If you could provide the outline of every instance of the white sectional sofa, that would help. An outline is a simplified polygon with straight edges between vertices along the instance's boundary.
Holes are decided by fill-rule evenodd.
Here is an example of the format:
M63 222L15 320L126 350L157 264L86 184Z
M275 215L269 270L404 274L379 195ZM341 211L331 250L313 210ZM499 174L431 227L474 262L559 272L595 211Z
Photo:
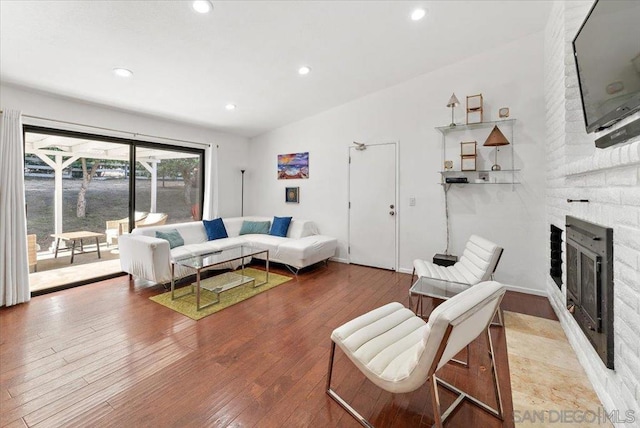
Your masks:
M239 235L243 221L273 221L268 217L236 217L222 219L229 237L209 241L202 221L138 228L134 229L131 234L119 236L119 246L121 269L131 275L158 283L165 283L171 281L171 260L191 255L197 255L228 248L242 244L249 244L269 251L269 261L287 264L296 274L299 269L334 257L337 246L337 238L320 235L315 222L292 218L286 237L282 237L263 234L251 234ZM166 232L176 228L184 240L184 245L171 249L168 240L156 238L156 231ZM192 269L176 266L175 274L177 278L193 274ZM239 264L222 266L221 268L236 268Z

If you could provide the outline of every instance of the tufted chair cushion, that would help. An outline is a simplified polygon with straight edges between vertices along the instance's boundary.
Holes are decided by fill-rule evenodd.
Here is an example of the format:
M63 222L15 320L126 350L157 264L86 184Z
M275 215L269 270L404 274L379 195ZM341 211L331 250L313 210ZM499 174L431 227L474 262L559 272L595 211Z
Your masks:
M497 265L502 253L503 249L496 244L486 239L473 234L467 243L464 251L459 261L452 266L447 267L436 265L428 261L417 259L414 262L414 268L418 277L426 277L474 285L480 282L489 280Z

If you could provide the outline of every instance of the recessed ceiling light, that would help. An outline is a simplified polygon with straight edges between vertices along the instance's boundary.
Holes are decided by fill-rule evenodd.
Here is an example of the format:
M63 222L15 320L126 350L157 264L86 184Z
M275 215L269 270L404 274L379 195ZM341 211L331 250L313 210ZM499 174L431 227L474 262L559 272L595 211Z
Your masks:
M425 17L426 13L426 12L424 9L420 8L415 10L414 10L411 15L411 19L415 21L421 20L421 19Z
M114 67L113 72L116 76L123 77L130 77L134 74L133 73L131 70L124 68L115 68Z
M225 106L226 110L231 111L235 110L238 107L234 104L230 103Z
M192 6L194 10L198 12L203 14L208 13L213 9L213 6L210 1L206 0L195 0L197 1L193 1Z
M310 73L311 69L311 68L307 66L303 66L299 68L298 73L301 75L306 75Z

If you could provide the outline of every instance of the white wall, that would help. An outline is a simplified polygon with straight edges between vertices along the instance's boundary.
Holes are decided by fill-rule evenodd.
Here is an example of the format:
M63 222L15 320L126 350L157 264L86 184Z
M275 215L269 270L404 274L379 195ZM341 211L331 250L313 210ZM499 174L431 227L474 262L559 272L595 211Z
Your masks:
M241 166L245 165L248 148L248 139L219 132L203 127L111 108L11 86L4 85L0 87L0 108L21 110L24 115L43 117L49 119L78 123L84 125L108 128L122 131L197 142L205 144L216 143L219 147L219 212L221 216L235 216L240 214ZM111 135L108 131L88 130L87 132ZM46 126L54 128L65 126L47 122ZM114 135L131 139L131 135ZM141 140L152 141L148 138L140 137ZM30 120L25 117L25 122Z
M549 298L577 355L607 412L620 411L620 421L626 420L626 411L635 411L635 421L627 420L627 427L637 427L640 416L640 292L640 137L636 137L627 142L604 149L595 148L594 140L601 135L586 133L583 118L576 68L572 53L571 42L593 4L593 0L555 2L545 34L545 93L547 108L546 130L547 172L547 224L554 224L564 230L565 216L569 215L612 228L614 243L614 370L607 369L596 353L576 322L566 309L566 286L561 291L551 279L546 279ZM639 112L618 123L613 129L640 118ZM568 204L568 199L588 199L590 203ZM563 279L566 284L566 272Z
M518 120L515 133L516 168L522 168L522 185L516 185L514 192L509 185L491 186L470 185L452 188L449 193L452 234L451 252L459 255L470 234L476 233L503 245L505 252L497 273L497 279L536 292L544 290L547 231L544 227L544 169L543 33L538 33L485 53L270 132L252 139L249 148L251 162L247 174L249 193L247 208L250 214L291 215L315 220L323 234L335 236L339 239L338 259L347 260L348 188L348 147L354 141L369 143L400 141L400 189L398 213L400 224L400 269L410 273L414 258L429 258L445 249L444 199L438 171L442 169L441 139L434 127L450 124L451 116L446 104L453 91L463 102L456 112L456 122L464 122L464 97L483 92L485 104L485 120L496 120L499 107L510 106L511 117ZM277 154L310 151L310 178L305 180L276 180ZM300 186L300 205L284 204L284 186ZM481 146L491 128L476 138ZM416 206L409 207L409 197L416 197ZM485 157L490 151L486 148L478 147Z

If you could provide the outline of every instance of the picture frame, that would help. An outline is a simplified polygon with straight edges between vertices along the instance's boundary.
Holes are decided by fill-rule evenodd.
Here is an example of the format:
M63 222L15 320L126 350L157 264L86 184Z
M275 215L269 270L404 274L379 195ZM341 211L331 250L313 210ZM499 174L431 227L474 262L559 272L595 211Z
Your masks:
M281 154L277 155L277 179L309 179L309 152L302 152L300 153Z
M476 156L462 156L461 159L461 170L464 171L476 171Z
M466 123L468 124L483 123L483 98L482 94L476 94L478 95L467 96L466 119Z
M467 96L467 111L475 111L482 110L483 106L483 98L482 94L476 94L478 95Z
M299 187L286 187L285 190L285 202L288 203L299 203Z
M482 123L483 119L483 113L480 109L479 111L468 111L467 114L467 124L473 124Z
M467 142L462 142L460 143L461 149L461 156L476 156L477 154L477 141L471 141Z

